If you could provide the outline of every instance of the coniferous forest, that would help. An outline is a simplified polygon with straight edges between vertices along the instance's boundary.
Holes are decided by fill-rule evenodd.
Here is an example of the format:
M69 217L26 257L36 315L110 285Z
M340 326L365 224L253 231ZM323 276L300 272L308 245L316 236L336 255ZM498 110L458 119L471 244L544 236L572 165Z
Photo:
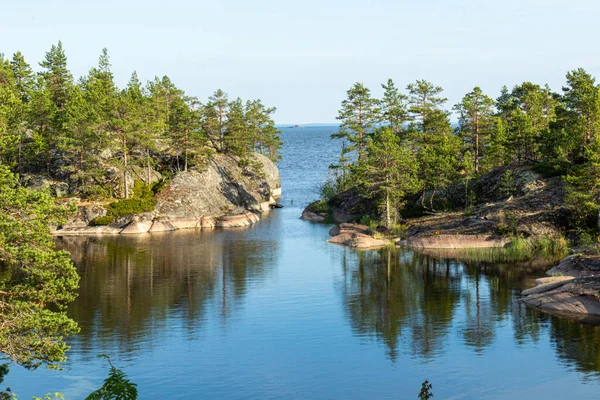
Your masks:
M281 143L272 118L275 108L265 106L260 100L231 99L223 90L217 90L203 102L179 89L166 75L143 84L134 71L126 88L119 88L115 83L107 50L102 50L97 66L91 68L88 74L77 79L69 72L65 50L60 42L47 52L36 72L19 51L10 59L0 56L0 162L19 174L42 174L69 182L69 192L85 198L128 198L133 190L127 187L127 179L115 190L113 185L107 185L107 175L112 169L124 173L130 165L134 165L147 170L156 169L166 176L204 162L216 152L238 156L243 161L247 152L259 152L274 160L278 160Z
M332 138L342 140L342 149L338 164L332 166L334 176L325 187L325 198L355 187L361 188L363 195L379 201L381 220L389 227L401 218L402 207L410 196L417 196L424 211L431 213L441 211L435 207L435 198L451 185L464 185L464 206L477 202L470 190L470 182L497 168L508 167L505 178L510 181L511 168L530 167L545 176L563 176L565 184L565 206L569 213L571 227L582 232L597 229L600 223L598 216L600 197L600 89L594 78L582 68L567 73L565 85L557 93L548 86L525 82L510 89L504 86L495 100L476 86L451 108L447 108L442 88L422 79L408 85L404 93L399 90L391 79L382 85L383 95L380 99L373 97L369 88L358 82L348 91L339 111L340 130ZM458 121L451 125L452 112Z

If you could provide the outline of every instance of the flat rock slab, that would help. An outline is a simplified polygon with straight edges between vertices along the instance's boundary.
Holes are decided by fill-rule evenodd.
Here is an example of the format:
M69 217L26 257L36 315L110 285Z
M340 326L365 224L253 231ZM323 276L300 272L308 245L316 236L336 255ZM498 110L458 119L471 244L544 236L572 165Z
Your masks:
M343 223L338 226L332 228L329 232L333 237L326 242L348 246L357 249L363 250L380 248L389 245L391 242L387 239L377 239L368 234L368 226L347 223Z
M600 276L600 256L581 255L577 254L566 257L556 266L549 270L546 274L555 276L557 275L574 277L575 278Z
M150 221L145 221L147 222L132 222L123 229L120 233L121 234L135 234L148 233L151 228L154 222Z
M64 235L79 235L83 236L88 235L109 235L118 234L122 231L123 227L121 226L114 226L109 225L105 226L89 226L77 228L68 228L57 230L52 233L59 236Z
M572 255L563 259L558 265L546 272L550 277L535 279L538 286L523 291L522 301L531 306L547 311L576 316L581 314L600 315L600 256Z
M302 214L303 215L299 218L306 221L315 222L325 222L326 218L313 212L309 211L305 209Z
M220 227L227 228L243 227L251 225L259 221L260 217L253 213L244 213L246 214L225 216L217 220L216 225Z
M179 218L175 219L170 219L171 224L177 229L190 229L201 228L201 219L193 218Z
M526 304L546 311L557 312L565 314L581 314L600 315L600 278L581 278L577 279L572 279L561 285L550 290L539 293L534 293L522 299Z
M177 227L170 222L172 221L166 220L158 220L153 222L152 226L149 231L149 232L153 233L154 232L167 232L177 230Z

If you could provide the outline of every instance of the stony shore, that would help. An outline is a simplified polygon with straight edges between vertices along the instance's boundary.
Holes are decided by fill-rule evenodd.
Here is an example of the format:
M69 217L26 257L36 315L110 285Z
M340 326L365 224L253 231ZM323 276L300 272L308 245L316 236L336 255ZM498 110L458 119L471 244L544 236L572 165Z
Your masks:
M537 286L523 291L522 301L531 306L546 311L569 315L600 315L600 256L572 255L563 259L558 265L547 271L548 277L535 280Z
M101 203L79 203L77 214L62 226L53 228L52 233L57 236L74 235L105 235L165 232L183 229L198 229L231 228L249 226L259 221L261 216L266 214L273 208L281 207L277 200L281 195L280 175L276 165L263 155L253 154L253 160L260 164L259 170L249 170L240 166L236 157L217 155L202 170L192 170L176 174L171 181L156 197L156 206L154 211L117 217L110 225L94 226L94 219L108 215L106 205Z

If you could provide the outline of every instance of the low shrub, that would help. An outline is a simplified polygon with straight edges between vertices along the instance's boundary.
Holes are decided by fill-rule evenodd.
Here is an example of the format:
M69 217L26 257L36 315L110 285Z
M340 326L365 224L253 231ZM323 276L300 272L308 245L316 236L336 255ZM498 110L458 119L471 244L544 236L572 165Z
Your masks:
M153 193L155 195L159 193L171 182L171 178L163 178L151 185L151 190Z
M153 211L156 203L156 199L138 198L132 198L128 199L123 199L112 203L107 206L107 211L109 215L116 218L121 217L127 215L136 214Z
M310 211L317 214L327 214L329 211L329 206L326 200L319 200L310 204L307 208Z

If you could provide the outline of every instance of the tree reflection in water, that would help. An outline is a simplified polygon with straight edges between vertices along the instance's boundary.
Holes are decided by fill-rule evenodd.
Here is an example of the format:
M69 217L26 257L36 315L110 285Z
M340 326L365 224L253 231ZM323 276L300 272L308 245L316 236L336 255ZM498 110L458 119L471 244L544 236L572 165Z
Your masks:
M130 237L120 235L115 237L66 237L59 240L59 246L70 251L75 264L82 277L79 298L69 307L69 313L80 325L81 333L72 338L71 343L87 359L94 357L108 346L118 343L118 351L122 354L132 354L142 349L147 349L164 336L178 323L182 325L175 328L187 330L190 338L194 338L201 329L204 319L213 314L219 315L224 324L243 301L249 285L268 277L276 253L276 241L257 241L234 238L225 232L219 232L204 243L195 235L188 232L174 232L163 235L149 235ZM208 307L213 307L215 312L208 312Z
M465 263L452 258L401 251L394 249L383 249L378 251L358 252L346 250L342 259L343 280L339 286L344 306L355 335L368 339L373 338L385 344L387 354L393 362L403 353L426 360L434 358L442 353L451 332L458 334L467 346L480 355L497 340L497 331L501 325L513 324L514 340L517 344L539 341L543 334L549 335L561 359L581 371L600 375L600 327L548 315L529 308L518 301L521 289L531 284L532 279L543 275L549 265L538 260L532 262L507 265L478 262Z

